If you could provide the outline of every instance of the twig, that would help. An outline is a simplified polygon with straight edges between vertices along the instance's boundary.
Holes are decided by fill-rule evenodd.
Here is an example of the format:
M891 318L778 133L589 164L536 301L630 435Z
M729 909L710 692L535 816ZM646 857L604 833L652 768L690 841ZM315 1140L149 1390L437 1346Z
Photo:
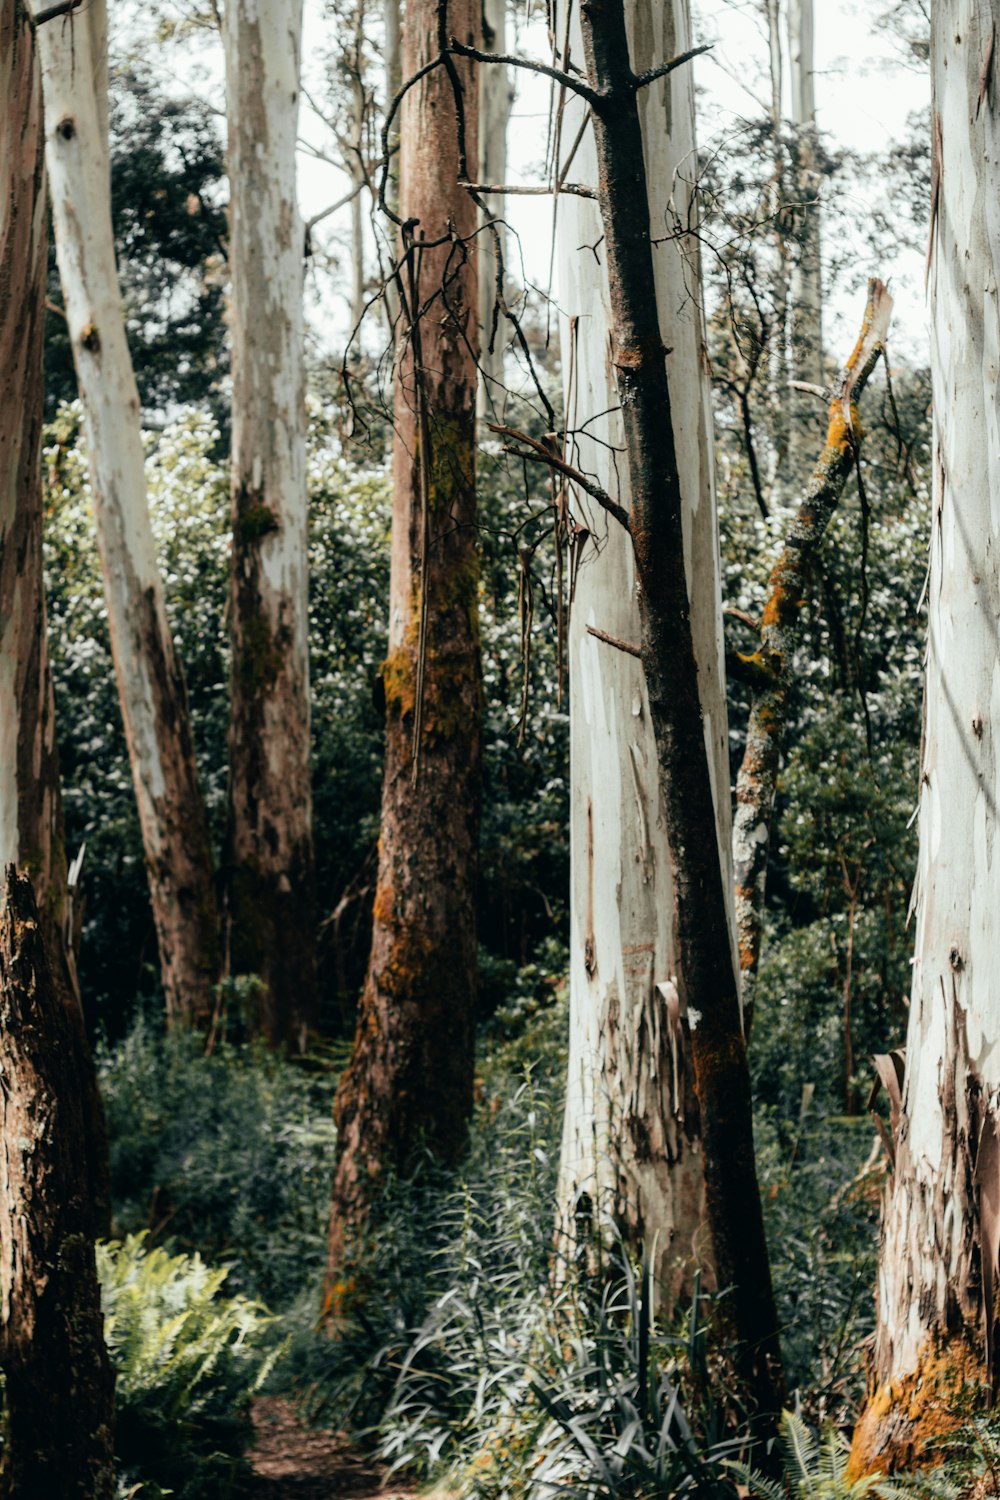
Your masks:
M613 636L591 625L587 625L586 629L588 633L597 639L608 644L629 655L641 659L641 647Z
M496 54L484 52L460 42L456 37L451 37L448 50L451 54L464 57L480 63L519 67L553 79L562 86L576 93L594 107L600 103L602 97L597 90L570 74L554 67L513 54Z
M581 184L560 184L555 186L543 185L492 185L468 182L462 182L458 184L471 192L487 195L552 195L558 193L566 193L595 200L597 195L593 189Z
M680 54L668 63L634 76L632 86L636 90L643 88L663 77L667 76L676 69L699 55L712 51L712 44L703 44L690 49Z
M499 424L488 423L488 428L500 436L510 439L511 443L503 445L503 450L521 458L543 462L564 475L590 496L629 532L630 528L629 514L626 509L613 499L604 489L552 451L542 442L516 429ZM526 445L529 451L513 446L514 443Z

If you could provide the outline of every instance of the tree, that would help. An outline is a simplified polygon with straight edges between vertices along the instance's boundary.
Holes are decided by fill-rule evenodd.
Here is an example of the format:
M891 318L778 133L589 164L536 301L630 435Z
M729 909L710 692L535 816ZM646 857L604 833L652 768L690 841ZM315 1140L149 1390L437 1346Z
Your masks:
M876 1326L867 1403L853 1440L852 1471L912 1467L930 1440L955 1422L954 1397L966 1380L996 1385L995 1297L1000 1229L1000 1147L996 1127L998 976L995 948L997 885L992 850L997 828L998 768L996 759L998 654L996 623L1000 570L997 553L996 382L993 352L1000 338L1000 318L995 287L998 115L992 66L998 11L961 0L932 12L933 160L929 281L935 437L923 748L920 767L919 854L914 896L916 930L903 1082L901 1057L880 1059L879 1070L891 1093L895 1161L886 1194L879 1262Z
M506 282L506 234L502 198L482 194L484 216L495 220L494 229L479 236L479 304L481 381L478 400L481 418L492 412L504 393L504 329L497 284L498 272ZM507 67L495 66L478 69L479 147L478 182L486 187L505 185L507 176L507 132L515 94ZM483 38L486 49L503 55L507 50L507 0L483 0Z
M331 1278L387 1171L405 1171L422 1143L444 1160L454 1160L462 1149L472 1103L476 944L475 904L479 819L481 679L479 648L475 427L477 355L476 204L461 184L477 151L477 90L470 65L458 60L420 76L405 96L401 123L400 204L401 252L397 280L403 325L398 337L394 416L392 550L388 652L381 675L386 717L386 754L372 943L352 1059L337 1093L338 1143L330 1231ZM436 0L411 0L404 22L403 77L412 81L454 32L471 46L479 33L479 0L457 0L439 12ZM455 130L458 91L463 104L463 129Z
M81 396L92 477L94 511L119 692L138 807L169 1019L206 1022L213 1012L213 986L219 974L219 921L206 813L199 786L182 668L174 653L147 505L139 401L127 343L111 225L106 86L106 8L104 0L90 0L87 6L36 25L44 91L46 159L66 317Z
M609 346L622 416L630 506L627 511L608 492L575 469L569 476L630 533L639 600L640 652L647 687L667 840L671 851L678 961L677 1000L687 1011L704 1162L707 1211L719 1284L732 1289L726 1305L737 1371L762 1433L770 1432L784 1393L777 1325L756 1175L750 1090L733 945L731 895L719 842L708 739L716 731L705 721L685 559L684 506L665 347L651 312L657 304L639 98L642 90L691 59L690 51L637 74L631 65L623 0L589 0L580 10L585 77L557 69L559 81L590 104L597 158L597 188L609 285ZM537 458L530 439L512 449ZM557 454L543 457L553 468L566 468Z
M233 385L231 630L230 823L228 858L228 956L231 973L258 975L263 985L262 1029L272 1044L289 1043L301 1050L317 1021L310 731L303 273L304 233L296 201L295 155L300 85L302 0L230 0L224 18L229 138L231 313Z
M707 1234L698 1105L695 1097L688 1014L676 980L681 964L673 890L673 864L642 662L612 643L639 641L640 617L633 552L627 533L585 491L574 489L572 527L581 527L569 628L571 708L571 901L569 1066L559 1193L561 1217L566 1228L613 1216L628 1241L655 1251L657 1275L674 1291L689 1287L693 1267L712 1258ZM670 231L689 223L694 207L695 134L692 72L683 68L653 84L640 95L650 233L667 237L654 252L656 311L676 394L673 408L700 695L714 795L713 833L727 889L731 887L729 776L712 438L697 241ZM574 193L558 198L558 255L567 435L560 449L568 460L615 493L617 456L623 447L623 421L607 352L611 312L598 205ZM688 5L677 0L662 11L662 28L643 24L643 6L630 2L626 14L637 71L656 66L690 47ZM560 111L562 147L558 176L579 185L598 182L593 136L577 141L585 103L571 93ZM580 59L580 24L574 15L569 57ZM629 505L624 474L618 502Z
M813 0L788 0L787 22L790 64L791 98L791 122L794 131L795 173L795 196L798 202L796 245L792 247L792 264L789 286L790 366L794 380L820 386L824 385L822 319L823 306L820 227L818 155L815 96ZM791 395L790 460L794 477L811 461L811 412L803 404L809 397Z
M4 212L0 219L0 367L4 372L4 392L0 407L0 769L0 869L13 865L29 873L35 885L52 980L70 1026L81 1083L93 1226L100 1234L109 1231L110 1211L106 1133L102 1106L81 1008L72 938L72 905L67 883L52 677L49 663L42 569L42 488L40 462L43 398L42 354L47 244L41 84L33 39L23 9L9 4L4 10L0 40L0 167Z

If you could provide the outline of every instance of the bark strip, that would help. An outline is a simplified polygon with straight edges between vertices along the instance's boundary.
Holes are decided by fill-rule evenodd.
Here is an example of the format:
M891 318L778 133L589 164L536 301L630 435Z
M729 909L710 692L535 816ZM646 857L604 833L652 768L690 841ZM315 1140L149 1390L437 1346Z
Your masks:
M735 1363L761 1431L769 1431L785 1397L777 1325L756 1175L750 1089L731 936L729 899L715 832L716 818L684 564L683 504L663 343L652 311L656 302L643 145L625 26L623 0L583 0L581 16L585 64L597 97L593 107L600 204L609 277L613 361L622 411L632 503L630 525L639 585L642 657L656 742L666 828L673 859L679 965L677 981L689 1020L696 1089L700 1108L708 1210L719 1284L733 1288L724 1306L736 1340Z
M736 913L745 1033L750 1035L763 928L765 888L777 781L793 683L793 657L800 633L799 625L815 557L858 456L863 435L856 404L884 347L893 301L883 283L875 278L869 281L868 298L861 331L830 406L825 444L769 580L769 593L761 618L759 647L752 653L737 653L737 662L755 685L737 788L733 835Z
M111 1500L115 1490L112 1432L114 1378L104 1341L85 1157L78 1149L84 1130L83 1087L72 1030L49 973L40 919L29 879L7 866L0 903L0 1311L0 1358L5 1376L7 1415L0 1494L13 1500Z

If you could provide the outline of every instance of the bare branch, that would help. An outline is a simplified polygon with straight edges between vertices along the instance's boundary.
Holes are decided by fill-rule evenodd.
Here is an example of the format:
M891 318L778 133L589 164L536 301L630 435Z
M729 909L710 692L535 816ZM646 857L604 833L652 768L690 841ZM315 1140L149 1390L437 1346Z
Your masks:
M487 53L462 43L452 36L448 50L452 54L468 58L476 62L517 67L531 71L553 79L563 87L576 93L593 107L601 103L601 95L595 89L569 73L540 62L512 54L497 54Z
M489 423L488 429L511 440L502 450L523 459L542 462L563 475L594 499L604 510L621 524L627 532L631 529L627 510L617 502L600 486L562 458L546 444L516 429L499 424Z
M641 659L641 648L633 643L622 640L607 633L591 625L586 625L586 631L595 638L610 645L627 654Z
M699 55L712 51L712 44L703 44L690 49L679 55L666 64L634 76L632 87L637 90L647 86L659 79L668 75L676 69Z
M495 185L467 182L458 184L472 192L487 195L550 195L565 193L596 200L597 194L593 189L581 184L560 184L555 186L543 185Z

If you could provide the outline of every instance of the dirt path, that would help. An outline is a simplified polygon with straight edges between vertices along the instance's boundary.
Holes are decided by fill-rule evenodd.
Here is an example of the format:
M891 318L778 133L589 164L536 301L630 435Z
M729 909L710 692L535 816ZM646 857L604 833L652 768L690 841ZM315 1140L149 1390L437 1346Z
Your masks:
M341 1435L305 1427L290 1404L280 1398L264 1397L254 1404L255 1443L250 1455L255 1477L251 1493L255 1500L413 1500L415 1488L397 1479L386 1481L385 1470L355 1448Z

